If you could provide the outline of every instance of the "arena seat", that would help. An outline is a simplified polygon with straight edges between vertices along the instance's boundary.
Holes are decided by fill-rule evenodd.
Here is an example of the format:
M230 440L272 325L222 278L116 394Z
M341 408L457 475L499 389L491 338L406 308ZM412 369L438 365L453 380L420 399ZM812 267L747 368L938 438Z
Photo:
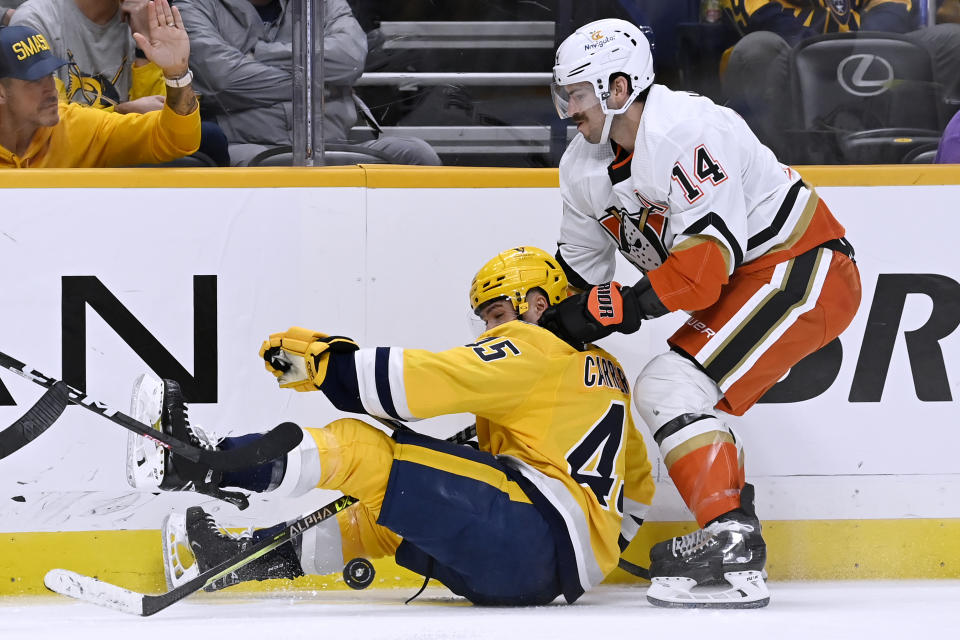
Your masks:
M901 163L906 164L915 164L934 163L938 150L939 142L928 144L915 147L902 158Z
M341 166L363 164L386 164L390 162L386 156L377 150L353 145L332 144L325 145L324 154L325 166ZM293 151L291 145L284 145L267 149L259 153L250 160L246 166L293 166Z
M794 125L787 133L795 142L800 157L790 158L792 162L811 164L866 164L897 163L913 148L938 139L944 125L942 104L939 88L934 81L931 60L924 49L899 35L874 32L857 32L818 36L804 41L794 48L789 61L794 105Z

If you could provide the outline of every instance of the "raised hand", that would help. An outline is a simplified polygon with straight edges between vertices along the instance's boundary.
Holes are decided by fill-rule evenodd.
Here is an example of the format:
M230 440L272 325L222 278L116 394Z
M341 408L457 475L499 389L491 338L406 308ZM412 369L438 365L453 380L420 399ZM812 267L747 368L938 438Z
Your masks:
M131 33L149 33L149 21L148 8L151 0L120 0L120 7L121 17L129 26Z
M177 79L187 74L190 49L189 40L178 9L170 6L167 0L151 0L147 8L147 33L134 32L133 37L148 59L161 68L166 78Z

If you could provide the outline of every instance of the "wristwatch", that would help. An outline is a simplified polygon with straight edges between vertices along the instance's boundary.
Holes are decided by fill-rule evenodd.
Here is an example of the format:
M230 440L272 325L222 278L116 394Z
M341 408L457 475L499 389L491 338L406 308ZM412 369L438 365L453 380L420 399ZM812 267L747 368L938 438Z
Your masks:
M174 79L164 76L165 84L170 87L177 88L185 87L191 84L193 77L192 71L188 69L186 73L180 77Z

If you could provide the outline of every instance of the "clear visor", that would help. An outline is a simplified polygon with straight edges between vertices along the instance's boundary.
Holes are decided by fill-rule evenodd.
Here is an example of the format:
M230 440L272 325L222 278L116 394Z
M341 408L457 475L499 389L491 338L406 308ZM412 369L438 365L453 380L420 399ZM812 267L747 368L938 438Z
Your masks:
M480 335L486 331L486 322L482 319L471 309L467 315L467 322L469 329L469 333L475 341Z
M553 102L560 117L566 119L600 104L600 100L590 82L581 82L574 84L562 86L555 83L551 84L551 91Z

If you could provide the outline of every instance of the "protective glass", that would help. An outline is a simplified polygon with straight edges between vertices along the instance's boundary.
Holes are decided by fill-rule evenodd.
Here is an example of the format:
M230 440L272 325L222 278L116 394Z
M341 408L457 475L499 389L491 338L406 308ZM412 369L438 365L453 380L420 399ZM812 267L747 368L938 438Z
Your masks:
M573 115L585 111L601 103L590 81L561 86L555 83L551 84L551 94L556 109L560 117L564 119L569 118Z

